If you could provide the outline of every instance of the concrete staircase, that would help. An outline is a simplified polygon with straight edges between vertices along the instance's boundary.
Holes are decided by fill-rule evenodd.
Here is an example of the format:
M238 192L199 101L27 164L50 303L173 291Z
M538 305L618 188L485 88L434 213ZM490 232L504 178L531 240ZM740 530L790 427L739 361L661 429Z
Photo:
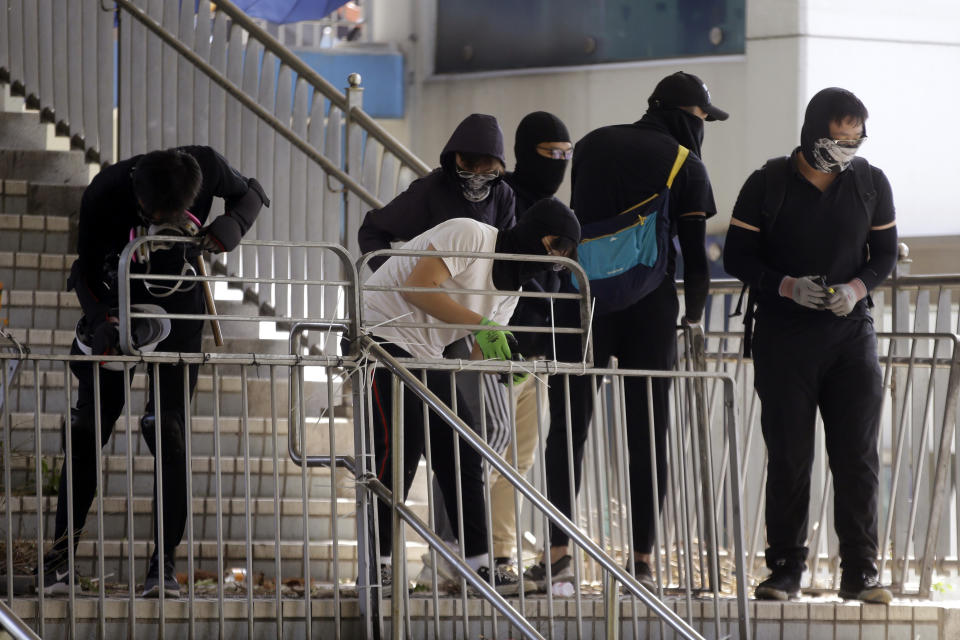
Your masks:
M341 470L333 486L330 469L308 469L305 496L301 469L290 460L287 449L289 369L275 369L277 406L271 406L270 367L247 367L247 429L244 433L240 366L223 367L219 377L220 397L213 397L213 368L202 366L192 408L192 552L197 570L217 571L217 491L222 497L220 526L224 567L243 567L252 555L253 570L273 580L303 577L304 527L308 528L311 578L322 581L333 580L333 527L337 529L340 579L352 581L356 574L356 511L353 477ZM83 151L69 149L68 138L56 135L53 127L0 87L0 177L0 323L35 354L67 354L81 313L75 294L64 289L76 249L76 223L82 191L99 167L85 163ZM103 451L103 548L97 549L97 512L100 507L96 500L77 552L78 572L85 577L98 575L97 558L102 556L109 581L142 583L152 541L153 459L141 437L138 422L146 400L147 376L141 366L133 378L129 423L122 415ZM8 392L11 432L12 538L35 545L41 518L47 542L53 530L56 496L36 497L35 457L42 456L48 470L40 482L56 485L47 474L62 467L61 430L67 411L67 384L74 393L77 384L63 362L26 363ZM286 339L261 339L259 323L224 322L225 347L216 349L210 335L205 335L204 350L237 353L288 353ZM335 402L337 453L352 455L354 449L351 413L339 393ZM315 456L330 453L328 421L313 417L306 428L307 453ZM327 381L305 382L311 416L327 410ZM240 300L217 300L220 313L256 316L258 305ZM185 574L190 547L186 536L178 551L178 570ZM214 436L214 404L219 404L220 423L219 466ZM425 496L415 492L410 503L425 517ZM418 560L424 546L411 539L411 557ZM128 451L131 455L132 495L128 495ZM55 606L44 611L49 620L62 615ZM132 544L137 559L131 569L127 553ZM128 529L126 509L134 512L133 530ZM126 627L126 613L110 625ZM276 577L275 560L281 559L281 575Z

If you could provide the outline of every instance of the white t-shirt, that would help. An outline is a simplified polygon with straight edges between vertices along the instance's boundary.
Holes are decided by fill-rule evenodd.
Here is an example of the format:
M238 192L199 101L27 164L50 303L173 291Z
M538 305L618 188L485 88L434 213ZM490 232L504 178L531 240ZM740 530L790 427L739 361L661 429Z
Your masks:
M361 303L364 327L371 333L395 344L417 358L441 358L444 347L471 333L468 329L448 328L439 321L405 300L398 291L373 291L363 290ZM438 251L457 251L483 253L494 253L498 231L495 227L467 218L455 218L439 224L399 247L406 250L425 251L431 245ZM492 275L493 261L489 259L458 257L441 257L452 276L440 285L440 289L465 289L495 291ZM499 324L508 324L517 302L516 296L449 293L450 297L463 306ZM391 287L403 286L421 256L392 256L366 281L365 286ZM391 321L402 322L436 323L436 327L420 328L391 326Z

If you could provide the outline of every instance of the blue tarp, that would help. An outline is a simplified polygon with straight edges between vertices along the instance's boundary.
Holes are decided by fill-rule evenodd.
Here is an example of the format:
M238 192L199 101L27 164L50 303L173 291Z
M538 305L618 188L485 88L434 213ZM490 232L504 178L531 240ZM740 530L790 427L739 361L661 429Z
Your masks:
M233 0L234 4L250 16L267 20L279 24L321 19L332 13L345 4L348 0Z

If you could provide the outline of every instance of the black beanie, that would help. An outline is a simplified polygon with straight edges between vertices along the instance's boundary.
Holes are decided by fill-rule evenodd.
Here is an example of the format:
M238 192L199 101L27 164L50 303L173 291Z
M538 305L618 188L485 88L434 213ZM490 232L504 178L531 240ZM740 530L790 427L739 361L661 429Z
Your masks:
M538 144L546 142L571 142L567 128L557 116L544 111L536 111L527 115L521 120L516 132L514 148L516 163L514 177L521 186L539 199L551 196L558 190L563 180L568 161L544 157L537 152L536 148Z
M559 200L553 197L541 199L526 211L519 222L512 228L499 231L495 248L496 253L507 253L546 256L547 252L542 241L543 236L559 236L572 241L575 245L579 243L581 231L579 222L573 212ZM493 268L493 277L496 288L502 290L516 290L529 279L550 268L550 263L524 262L505 260L495 260Z

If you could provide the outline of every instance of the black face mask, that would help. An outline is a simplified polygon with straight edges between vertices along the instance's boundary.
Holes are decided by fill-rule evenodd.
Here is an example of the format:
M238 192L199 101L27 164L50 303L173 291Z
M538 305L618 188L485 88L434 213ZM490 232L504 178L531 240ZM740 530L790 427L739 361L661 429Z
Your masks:
M649 109L643 117L640 122L655 125L663 128L682 145L694 153L700 159L704 133L704 120L697 116L679 108L667 108L665 109Z
M496 253L506 253L547 256L548 252L543 243L544 236L560 236L579 243L580 226L572 211L562 203L554 198L544 198L527 210L520 223L509 229L498 232L495 248ZM495 287L499 290L517 290L527 281L553 268L553 262L494 260L492 276Z
M517 161L514 176L518 184L538 199L552 196L559 188L564 178L566 168L569 161L565 159L546 158L537 152L537 145L544 142L570 142L569 134L563 122L549 112L537 111L524 117L517 129L514 150Z

